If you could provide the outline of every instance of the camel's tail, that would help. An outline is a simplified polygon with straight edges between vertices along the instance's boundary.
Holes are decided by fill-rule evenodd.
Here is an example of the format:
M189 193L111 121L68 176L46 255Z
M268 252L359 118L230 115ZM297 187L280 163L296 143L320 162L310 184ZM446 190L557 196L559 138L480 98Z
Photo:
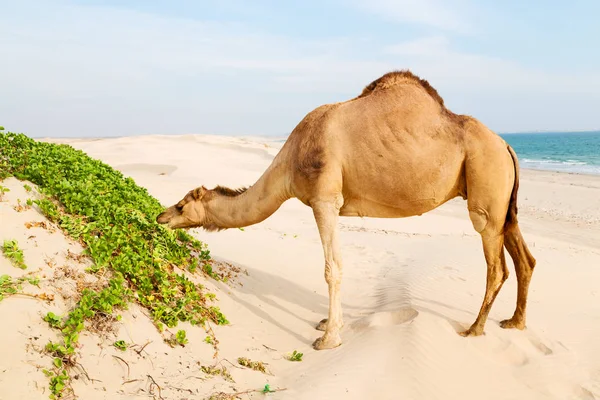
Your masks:
M512 190L504 226L505 230L511 226L518 223L517 215L518 211L517 202L517 196L519 185L519 164L518 159L516 154L510 145L507 145L507 148L512 158L514 166L515 176L514 184Z
M533 269L536 264L536 260L535 259L529 250L523 238L518 224L517 215L518 211L517 206L517 194L519 186L519 165L517 157L513 149L507 144L507 148L513 160L515 172L515 179L510 199L504 226L504 231L505 245L514 261L518 263L522 260L526 260L528 267Z

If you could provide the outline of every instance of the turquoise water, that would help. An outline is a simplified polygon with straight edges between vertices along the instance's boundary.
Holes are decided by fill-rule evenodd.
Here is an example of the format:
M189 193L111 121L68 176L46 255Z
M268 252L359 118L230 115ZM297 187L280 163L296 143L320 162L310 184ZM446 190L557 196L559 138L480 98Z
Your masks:
M513 147L519 158L521 168L592 174L600 174L600 131L593 132L556 132L500 134L504 139Z

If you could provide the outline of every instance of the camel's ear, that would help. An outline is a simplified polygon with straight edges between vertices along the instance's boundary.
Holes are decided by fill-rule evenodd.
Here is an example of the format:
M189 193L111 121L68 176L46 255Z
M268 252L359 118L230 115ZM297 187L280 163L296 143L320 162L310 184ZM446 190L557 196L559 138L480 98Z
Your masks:
M195 200L199 200L203 198L203 197L207 191L207 189L203 186L197 188L192 191L192 195Z

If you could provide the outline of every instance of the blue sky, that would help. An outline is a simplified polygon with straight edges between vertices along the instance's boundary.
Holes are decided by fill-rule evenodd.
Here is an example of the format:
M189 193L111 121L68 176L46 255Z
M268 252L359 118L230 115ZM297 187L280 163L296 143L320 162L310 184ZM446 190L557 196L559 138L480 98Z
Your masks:
M544 130L600 130L600 1L594 0L565 2L533 0L478 1L462 0L329 0L314 1L234 0L209 1L97 0L0 1L0 123L8 129L36 136L103 136L183 133L287 135L306 113L324 103L344 100L356 95L371 81L389 70L409 68L437 88L451 110L475 116L497 132Z

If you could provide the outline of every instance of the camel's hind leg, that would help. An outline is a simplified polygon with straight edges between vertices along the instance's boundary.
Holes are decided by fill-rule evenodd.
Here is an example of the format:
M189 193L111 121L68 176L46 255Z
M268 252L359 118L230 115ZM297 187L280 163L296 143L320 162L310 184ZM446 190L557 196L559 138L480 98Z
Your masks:
M518 285L517 302L515 311L512 318L503 321L499 324L503 328L511 328L524 329L526 322L526 308L529 285L536 262L535 258L531 254L523 238L517 222L506 225L505 232L505 244L506 248L514 262Z
M477 318L469 329L460 333L463 336L477 336L483 334L485 324L493 303L503 284L508 277L508 271L503 251L504 237L501 229L488 221L488 213L481 211L470 211L471 218L476 229L483 227L481 231L484 252L487 265L487 278L485 296Z

